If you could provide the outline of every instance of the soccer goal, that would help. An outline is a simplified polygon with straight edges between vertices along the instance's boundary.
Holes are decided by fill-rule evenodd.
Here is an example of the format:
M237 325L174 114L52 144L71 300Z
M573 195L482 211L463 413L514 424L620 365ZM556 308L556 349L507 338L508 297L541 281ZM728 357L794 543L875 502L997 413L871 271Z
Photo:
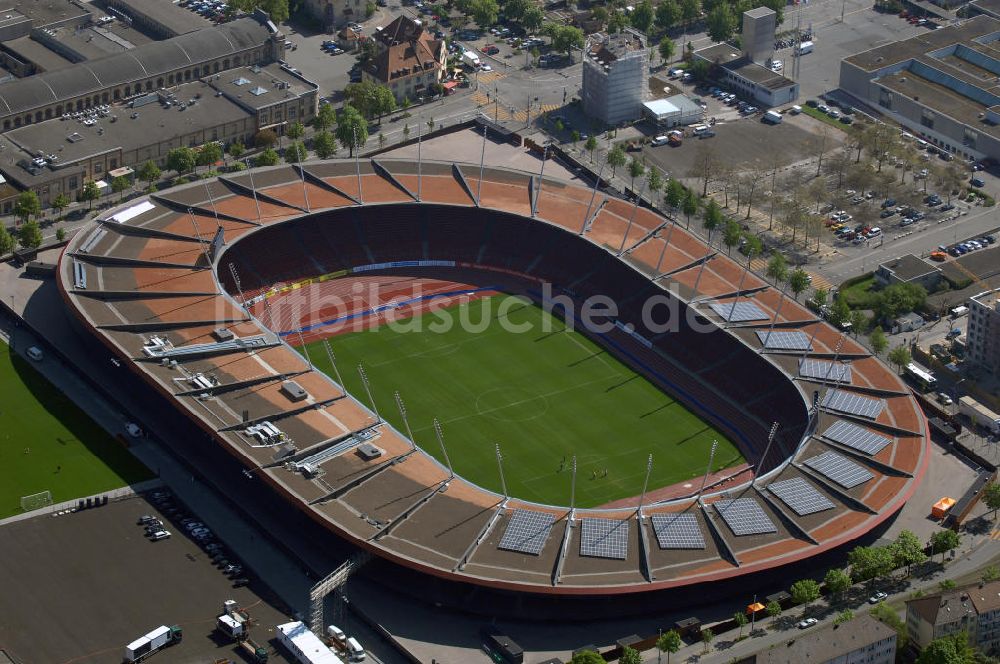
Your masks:
M45 491L21 497L21 507L24 512L32 511L53 504L51 493L48 489Z

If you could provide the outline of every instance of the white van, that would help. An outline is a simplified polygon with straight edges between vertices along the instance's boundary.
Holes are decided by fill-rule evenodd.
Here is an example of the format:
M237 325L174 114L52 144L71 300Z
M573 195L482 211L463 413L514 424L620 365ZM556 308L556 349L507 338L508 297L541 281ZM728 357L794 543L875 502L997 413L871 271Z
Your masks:
M770 124L778 124L782 122L782 115L776 111L772 110L768 110L762 117L762 122Z
M335 625L329 625L327 628L327 636L339 644L344 645L347 639L346 633Z
M669 141L669 137L665 135L660 135L662 136L657 136L651 140L650 145L656 147L654 146L659 146L666 145Z
M673 68L668 71L668 77L671 79L675 79L679 77L684 75L684 70L679 68Z
M695 136L699 136L708 132L709 128L708 126L699 124L700 125L693 125L692 128L693 133Z
M812 53L814 49L814 43L811 41L804 41L795 47L794 51L796 55L802 55Z
M801 106L797 105L793 105L790 109L790 113L794 115L801 114L802 110Z
M346 641L345 646L350 662L360 662L366 660L366 652L359 642L353 637L349 637Z

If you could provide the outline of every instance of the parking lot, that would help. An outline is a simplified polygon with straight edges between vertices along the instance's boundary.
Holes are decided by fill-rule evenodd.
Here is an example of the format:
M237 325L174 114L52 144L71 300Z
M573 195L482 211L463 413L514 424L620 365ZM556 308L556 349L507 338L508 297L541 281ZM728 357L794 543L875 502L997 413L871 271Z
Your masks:
M18 662L121 663L124 646L161 625L180 625L184 641L150 660L184 664L230 657L243 662L233 645L213 634L215 621L226 599L233 599L251 614L254 624L250 635L270 650L272 663L288 661L273 646L274 626L289 619L273 595L246 570L249 586L236 588L177 521L169 521L165 509L178 509L176 520L184 514L176 501L168 501L159 509L144 498L137 497L63 516L42 516L5 525L0 536L0 575L4 580L4 589L0 596L0 647ZM156 542L148 540L137 520L142 514L161 518L171 537Z

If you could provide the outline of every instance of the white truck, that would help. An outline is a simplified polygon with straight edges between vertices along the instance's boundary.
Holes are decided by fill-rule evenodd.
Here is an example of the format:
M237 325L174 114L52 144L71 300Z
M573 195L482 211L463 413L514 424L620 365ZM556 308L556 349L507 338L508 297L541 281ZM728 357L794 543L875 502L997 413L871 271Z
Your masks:
M473 70L478 70L481 66L480 60L477 54L471 50L467 50L462 53L461 63Z
M964 396L959 399L959 412L967 417L975 424L983 427L995 434L1000 434L1000 416L985 406L969 396Z
M770 110L763 114L762 122L772 124L777 124L781 123L783 118L780 112Z
M313 633L309 629L303 622L297 621L277 626L277 639L293 656L293 660L301 664L344 664L343 660L339 657Z
M794 51L796 55L802 55L812 53L814 49L814 43L811 41L804 41L795 47Z
M141 661L164 648L179 643L182 639L182 629L178 626L169 626L164 625L155 629L126 646L123 660L124 664L132 664Z

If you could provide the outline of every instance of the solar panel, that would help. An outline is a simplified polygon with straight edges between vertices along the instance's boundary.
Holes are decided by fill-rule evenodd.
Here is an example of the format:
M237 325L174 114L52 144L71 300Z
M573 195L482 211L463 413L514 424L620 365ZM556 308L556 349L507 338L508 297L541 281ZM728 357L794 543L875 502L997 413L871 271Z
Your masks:
M730 322L741 322L761 320L767 320L767 316L756 304L749 302L739 302L735 303L719 303L711 304L710 307L722 318Z
M854 423L843 420L838 420L827 429L822 435L831 440L870 455L878 454L882 449L891 444L892 440Z
M580 545L580 555L585 556L623 560L627 557L629 525L627 520L621 520L597 518L584 518L582 522Z
M734 534L738 536L771 533L777 532L777 528L758 503L751 498L740 498L731 500L721 500L713 504L716 510L720 514Z
M812 359L804 359L799 361L799 375L803 377L851 384L851 378L852 374L851 365L847 363L827 361Z
M550 534L555 518L552 514L521 509L517 509L513 513L498 547L500 549L538 555L544 546Z
M832 451L827 451L805 461L806 465L845 488L850 489L866 482L875 477L872 473L862 466L851 461L842 455Z
M803 516L835 508L835 506L830 500L818 491L804 479L800 477L795 477L790 479L777 482L768 485L768 490L775 495L798 515Z
M660 514L652 515L651 521L660 549L704 549L706 544L695 515L690 513L681 513L677 514Z
M876 419L883 409L885 403L880 399L867 397L848 391L837 389L829 389L824 395L821 406L828 409L871 419Z
M811 350L810 336L805 333L800 331L780 331L758 330L756 333L760 341L766 349L779 350Z

